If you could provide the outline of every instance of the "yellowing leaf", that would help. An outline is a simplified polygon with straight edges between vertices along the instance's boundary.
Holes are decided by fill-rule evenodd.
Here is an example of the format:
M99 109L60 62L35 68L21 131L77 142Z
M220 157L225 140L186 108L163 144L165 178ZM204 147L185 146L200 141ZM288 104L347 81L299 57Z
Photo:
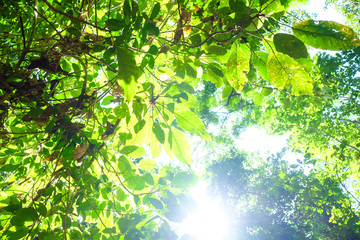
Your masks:
M138 168L148 171L152 170L153 169L154 169L157 164L156 161L155 161L151 159L143 159L139 162L138 167Z
M235 90L240 91L248 80L246 74L249 70L250 50L248 46L244 44L235 43L232 48L232 52L230 56L226 65L226 76L230 84Z
M360 41L358 37L354 31L350 28L341 24L331 21L321 21L307 20L297 24L292 27L295 36L307 44L313 47L321 49L328 50L343 51L352 49L360 46Z
M292 93L295 95L312 94L313 85L313 81L305 70L303 66L287 55L280 53L272 54L268 57L267 68L268 74L271 79L270 83L281 90L284 89L288 89L292 84Z

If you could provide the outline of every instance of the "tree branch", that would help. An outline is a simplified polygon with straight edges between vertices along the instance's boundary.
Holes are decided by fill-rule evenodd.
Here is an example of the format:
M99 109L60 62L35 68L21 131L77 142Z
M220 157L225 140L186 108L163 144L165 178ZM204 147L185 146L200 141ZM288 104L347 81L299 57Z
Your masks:
M77 21L91 26L97 29L99 29L105 31L109 31L108 29L96 26L97 25L88 22L78 17L76 17L70 14L64 12L56 8L50 4L47 0L43 0L43 1L49 8L55 12L56 12L64 16Z

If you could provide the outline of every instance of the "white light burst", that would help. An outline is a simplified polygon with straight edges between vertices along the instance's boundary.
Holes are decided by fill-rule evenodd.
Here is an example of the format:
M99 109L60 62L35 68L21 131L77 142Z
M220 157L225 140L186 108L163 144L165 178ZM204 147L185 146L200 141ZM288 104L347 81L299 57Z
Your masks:
M221 207L221 204L216 199L212 199L207 195L206 190L206 185L204 182L200 182L197 186L191 190L191 194L194 198L198 204L198 210L188 215L181 225L181 232L184 234L188 234L196 239L201 240L225 240L228 230L228 220L224 211Z

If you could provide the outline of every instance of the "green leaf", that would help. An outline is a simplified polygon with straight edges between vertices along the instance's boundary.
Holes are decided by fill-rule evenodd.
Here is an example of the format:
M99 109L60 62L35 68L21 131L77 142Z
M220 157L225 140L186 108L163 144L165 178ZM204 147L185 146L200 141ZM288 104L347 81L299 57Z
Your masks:
M131 9L130 0L125 0L124 3L123 8L123 12L126 16L130 16L132 12Z
M244 1L242 0L229 0L229 5L231 10L235 12L236 11L242 11L240 10L245 9L246 6Z
M75 145L73 144L68 144L65 148L62 153L62 156L65 158L63 159L69 160L73 159L74 155Z
M23 226L25 222L25 219L20 216L15 216L11 218L10 223L15 226Z
M80 37L81 35L80 29L79 31L77 28L71 27L66 30L71 34L75 35L76 37Z
M313 102L315 106L316 106L320 109L322 109L323 106L322 101L320 97L314 97Z
M6 235L9 237L5 239L12 240L14 240L21 239L27 235L28 235L28 234L30 230L30 229L24 226L18 227L20 226L16 226L16 231L10 231L6 232Z
M120 156L118 160L117 161L119 170L123 173L128 173L132 172L132 165L128 158L124 156Z
M157 199L153 198L149 198L150 203L156 208L161 210L162 208L163 210L163 205L161 201Z
M252 57L252 61L254 66L257 70L260 76L265 80L269 82L271 81L267 71L267 66L266 66L269 54L269 53L261 51L256 51Z
M181 84L177 84L177 87L181 90L191 94L194 94L195 92L194 88L189 84L186 82L182 82Z
M127 198L127 196L124 191L120 188L119 187L116 191L116 196L119 201L125 201Z
M259 107L262 103L263 99L263 97L260 93L256 93L254 97L254 104Z
M211 54L213 54L221 56L226 54L227 52L227 51L224 47L216 45L211 45L207 47L206 50Z
M136 117L139 121L142 120L142 114L144 107L144 106L140 101L135 100L132 102L132 106L133 110L132 112L135 114Z
M35 221L39 220L39 217L37 212L32 208L24 208L20 210L19 211L17 214L18 216L23 218L24 220L28 220Z
M149 171L155 168L157 164L157 162L151 159L143 159L139 162L138 167L138 168L148 171Z
M158 141L162 144L164 144L165 140L165 134L163 130L159 124L155 122L153 124L152 132L153 131Z
M133 158L137 158L140 157L145 154L145 151L143 147L133 146L125 146L125 147L121 149L120 153L121 153L125 155Z
M125 27L125 26L124 22L117 19L109 19L108 22L107 26L109 30L113 31L117 31L120 30Z
M40 108L31 108L31 109L26 115L26 116L37 117L35 116L40 116L43 112L44 110Z
M127 100L130 101L136 91L138 75L138 68L136 64L135 57L134 53L125 48L121 47L116 47L116 51L118 63L118 80L119 84L122 88L124 91L124 95Z
M62 216L62 220L63 228L66 229L70 228L71 226L72 219L68 216Z
M221 69L221 65L214 63L210 63L208 66L209 69L219 77L222 77L220 78L224 77L224 75Z
M217 86L218 88L222 86L223 84L223 79L224 75L219 65L214 63L210 63L212 64L209 64L207 70L207 74L203 75L204 79L211 82Z
M327 50L343 51L352 49L360 46L360 41L358 37L354 31L350 28L341 24L331 21L321 21L307 20L297 24L292 27L292 29L296 37L312 47Z
M232 47L232 51L228 61L226 65L226 76L230 85L237 91L240 91L248 80L246 74L249 71L250 67L249 62L251 53L249 48L247 45L243 44L235 43Z
M191 133L197 134L198 135L203 139L206 141L211 141L211 136L208 134L202 121L194 112L190 111L176 111L175 113L175 117L180 128Z
M190 66L190 64L186 62L184 63L185 67L186 73L189 77L194 78L198 77L197 76L197 72L192 64Z
M111 104L111 102L114 98L114 96L110 95L108 96L107 96L103 99L102 104L103 105L105 106Z
M178 160L189 165L191 164L191 152L190 145L184 133L174 128L172 128L170 132L171 134L171 138L169 141L170 148Z
M195 186L198 181L198 177L196 174L184 172L181 172L177 174L173 177L172 184L175 187L185 189L190 187Z
M151 186L154 186L155 183L153 175L149 172L145 173L144 175L142 175L144 179L145 183Z
M229 86L224 87L222 94L222 97L223 101L227 101L227 100L231 94L233 89L232 88L232 87L228 85Z
M273 41L277 51L288 55L293 58L307 58L308 54L307 49L304 43L296 37L292 35L283 33L279 33L274 35Z
M119 219L118 218L117 223L121 232L122 233L126 233L132 224L130 219L124 217Z
M147 122L143 119L144 120L138 121L138 122L134 127L134 131L136 135L139 131L140 131L142 130L146 123Z
M249 25L245 28L246 31L255 32L259 30L263 25L264 21L265 20L263 16L259 16L254 18L253 18Z
M261 93L263 96L267 96L271 94L273 91L273 89L265 88L263 88L261 92Z
M281 90L284 89L289 89L290 85L292 85L292 94L297 95L312 94L313 84L313 80L309 76L309 75L305 70L302 65L298 64L295 60L291 58L287 55L280 53L272 54L268 57L267 68L268 74L271 79L270 83Z
M287 98L283 100L283 103L284 109L288 109L291 105L291 102L289 98Z
M185 79L185 69L186 71L184 64L181 60L177 60L175 61L174 62L175 69L176 73L176 77L177 76L183 79L184 77Z
M160 3L156 3L154 6L150 15L150 19L155 19L158 15L160 11Z
M36 209L39 214L44 217L46 217L47 213L47 209L45 205L42 203L40 202L36 204Z
M5 172L11 172L17 170L19 168L20 164L19 165L7 164L3 166L0 168L0 171Z
M134 176L130 176L127 180L127 182L128 188L129 188L133 190L141 190L145 188L145 182L143 177L139 175L132 175Z
M153 55L157 55L159 51L156 45L151 45L148 52L149 53Z

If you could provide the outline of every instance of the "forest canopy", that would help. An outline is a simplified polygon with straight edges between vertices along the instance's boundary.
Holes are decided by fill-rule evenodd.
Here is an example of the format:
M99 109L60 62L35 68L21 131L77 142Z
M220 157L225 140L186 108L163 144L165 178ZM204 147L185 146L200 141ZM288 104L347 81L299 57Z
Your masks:
M192 169L193 152L208 151L210 156L206 161L213 186L212 191L222 197L227 207L241 207L241 199L250 199L247 211L234 213L249 239L278 239L288 237L292 239L317 239L329 237L336 239L346 232L349 239L360 234L358 205L360 143L358 139L360 40L354 29L336 22L313 20L304 15L295 16L289 7L307 1L275 0L226 0L222 1L178 0L150 1L143 0L0 0L0 211L0 238L5 239L195 239L175 231L173 227L193 211L195 203L188 191L200 178ZM289 148L304 155L304 160L290 166L281 159L281 154L260 160L234 150L233 138L250 126L261 127L274 134L290 133ZM308 49L339 51L334 55L323 53L313 56ZM240 222L248 216L269 221ZM311 168L310 173L305 173L304 168ZM219 134L210 128L221 129Z

